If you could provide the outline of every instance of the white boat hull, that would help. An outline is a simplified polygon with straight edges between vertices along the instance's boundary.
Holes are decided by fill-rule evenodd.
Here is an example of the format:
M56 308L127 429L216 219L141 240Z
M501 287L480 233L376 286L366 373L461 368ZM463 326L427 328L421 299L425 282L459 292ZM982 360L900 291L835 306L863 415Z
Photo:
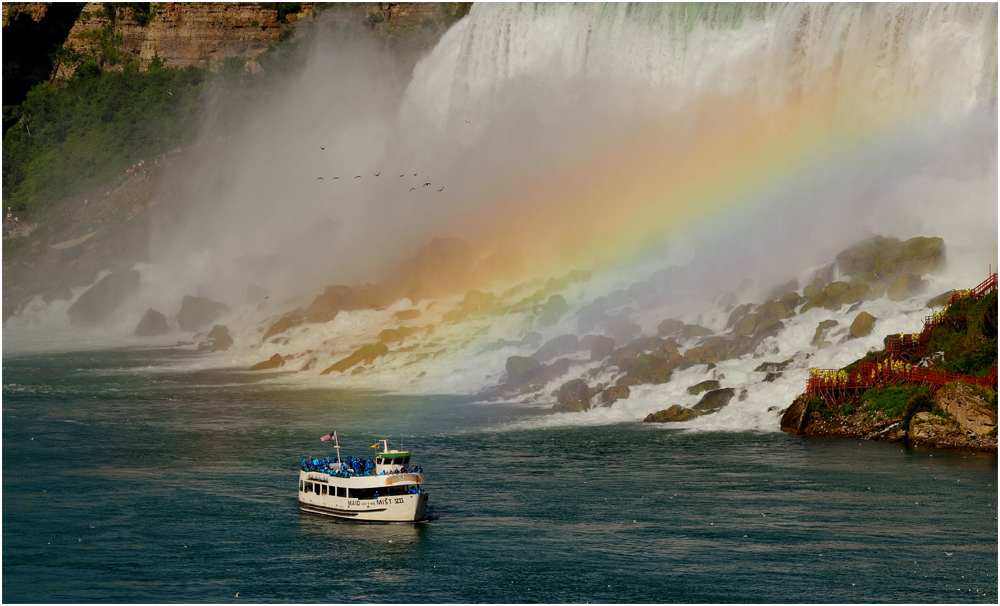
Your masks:
M354 478L339 478L313 472L301 471L299 486L299 502L301 511L345 519L376 522L416 522L424 520L429 495L425 492L413 494L384 494L405 491L410 487L419 487L422 481L422 474L413 473L394 476L370 476ZM358 498L350 494L343 496L336 494L338 486L344 492L367 489L381 491L378 498ZM324 488L320 492L317 487Z

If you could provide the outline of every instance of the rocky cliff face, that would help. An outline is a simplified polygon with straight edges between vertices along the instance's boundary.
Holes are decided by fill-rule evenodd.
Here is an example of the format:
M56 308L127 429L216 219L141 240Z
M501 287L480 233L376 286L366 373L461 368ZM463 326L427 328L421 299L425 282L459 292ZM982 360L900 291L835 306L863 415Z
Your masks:
M190 65L213 68L228 57L240 57L252 60L298 23L312 14L314 3L300 3L298 12L279 15L278 9L262 7L260 3L151 3L148 13L120 5L111 15L106 3L87 3L69 34L65 46L80 51L93 51L100 42L100 33L110 25L121 38L121 50L131 54L145 65L158 56L166 67L185 67ZM61 65L58 78L70 75L70 68Z

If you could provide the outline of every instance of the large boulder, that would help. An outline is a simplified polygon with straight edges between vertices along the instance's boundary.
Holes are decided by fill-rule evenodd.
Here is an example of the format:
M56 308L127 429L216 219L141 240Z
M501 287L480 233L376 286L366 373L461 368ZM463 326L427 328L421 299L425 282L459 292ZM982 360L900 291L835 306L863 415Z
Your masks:
M902 301L921 294L927 288L927 283L921 279L919 275L911 273L907 273L899 276L894 279L888 288L886 293L889 299L893 301Z
M603 324L603 334L608 337L613 339L616 343L627 343L635 339L641 335L641 327L622 316L608 318Z
M531 357L543 362L556 358L563 355L575 353L580 348L580 341L576 335L572 334L567 334L549 340L536 351Z
M672 374L672 365L668 362L649 354L643 353L630 360L624 361L620 366L632 384L662 384L670 381Z
M412 320L417 318L421 315L421 311L418 309L410 309L397 312L394 315L395 318L401 321L405 321Z
M665 336L676 333L682 330L685 326L682 321L673 319L665 319L659 323L657 328L659 336Z
M615 340L605 336L596 336L590 348L591 356L591 361L599 361L611 355L615 347Z
M733 328L738 321L753 310L754 306L748 303L748 304L739 305L732 311L727 321L726 329Z
M690 409L684 408L678 405L673 405L667 409L648 414L643 420L645 422L654 422L658 423L675 422L681 422L697 416L698 413Z
M839 325L839 322L835 320L824 320L819 323L815 332L812 344L818 348L822 349L831 346L831 342L825 340L826 333L832 328Z
M115 310L139 288L140 282L140 275L138 271L132 270L122 270L110 274L99 281L80 296L67 312L73 326L90 327L96 326L107 320Z
M326 287L323 294L317 296L304 312L308 322L319 323L329 322L341 311L356 309L355 295L353 289L344 285L331 285Z
M621 367L623 363L634 358L641 353L658 350L664 341L658 337L642 337L630 341L625 345L614 350L610 355L608 364Z
M941 410L951 416L961 429L971 436L983 437L997 430L997 409L992 406L986 398L987 392L959 382L955 382L945 386L935 394L934 401Z
M715 332L710 329L697 325L684 325L680 332L680 338L685 339L698 338L712 335Z
M624 385L615 385L610 387L603 392L601 394L602 407L608 407L612 406L614 402L620 399L627 399L630 394L630 390L628 386Z
M837 281L831 283L825 287L824 291L831 300L835 301L842 295L848 292L851 288L849 282Z
M938 307L947 305L951 300L955 293L955 290L949 290L928 300L926 307Z
M567 412L582 411L590 408L589 402L594 393L588 386L583 379L574 379L563 384L557 392L557 403L553 408L560 411Z
M832 308L833 303L828 295L823 290L815 295L800 308L799 313L803 314L814 308Z
M779 320L774 321L764 325L760 325L755 332L753 337L747 347L747 351L755 351L762 342L768 337L775 336L783 330L786 324Z
M559 320L569 309L568 303L562 295L551 295L541 309L539 315L539 324L541 327L550 326L556 324Z
M735 390L731 388L723 388L706 392L699 402L692 407L694 410L706 413L710 412L714 412L726 406L735 395Z
M412 327L398 327L400 328L382 330L379 334L379 341L388 344L402 341L409 336L417 331L417 329Z
M872 332L876 319L876 318L867 312L862 311L851 324L850 331L851 336L855 338L859 338L867 336Z
M382 343L376 343L359 348L349 356L338 361L320 373L324 375L336 371L341 373L360 363L371 364L377 357L382 356L389 352L386 345Z
M253 365L250 369L251 371L255 371L276 369L284 366L285 362L283 358L280 354L274 354L270 359Z
M749 336L753 335L756 329L759 315L755 313L749 313L742 316L733 326L732 333L736 335Z
M769 301L761 305L758 309L756 323L758 326L767 324L776 320L781 320L789 317L795 315L794 308L798 301L797 294L794 299L778 300Z
M938 271L944 266L945 258L944 241L940 238L915 237L903 242L897 247L886 252L876 260L874 271L877 275L887 277L905 273L913 273L921 275Z
M229 334L228 328L223 325L215 325L206 336L207 340L199 344L198 350L210 352L228 350L233 344L233 340Z
M736 358L747 353L751 339L744 336L718 336L709 338L696 347L688 349L683 356L685 364L713 364L725 360Z
M784 413L779 423L781 430L789 432L793 434L799 434L803 432L808 424L810 414L808 400L804 397L800 395Z
M305 322L305 317L300 307L299 309L284 315L275 322L264 334L261 340L262 343L266 341L273 336L283 333L288 330Z
M944 241L939 238L916 237L902 242L895 238L876 237L849 248L837 255L837 261L844 275L853 275L873 272L882 278L886 278L905 273L923 274L939 270L944 264Z
M511 386L517 386L526 384L542 375L542 363L538 360L534 358L518 356L509 356L506 362L506 372L507 374L506 383Z
M842 305L849 305L873 299L874 295L870 287L866 284L856 284L837 298L836 303Z
M135 331L135 336L147 337L164 335L170 330L165 315L151 308L149 308L140 321Z
M718 380L706 380L687 388L688 393L692 395L697 395L704 392L717 389L721 386Z
M189 332L195 332L212 323L224 314L230 311L229 306L212 300L206 297L185 296L182 302L181 310L177 314L176 319L181 330Z
M57 300L64 300L68 301L72 299L72 291L68 288L63 288L61 289L47 292L43 294L42 300L47 305Z

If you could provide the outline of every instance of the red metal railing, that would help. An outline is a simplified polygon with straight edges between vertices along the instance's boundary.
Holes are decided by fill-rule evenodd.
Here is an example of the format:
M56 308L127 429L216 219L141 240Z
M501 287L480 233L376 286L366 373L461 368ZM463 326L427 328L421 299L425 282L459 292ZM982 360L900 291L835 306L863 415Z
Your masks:
M919 335L889 336L886 341L887 360L883 362L862 362L849 373L835 369L812 369L807 386L807 394L814 397L821 397L829 405L860 394L879 385L926 385L932 393L945 384L957 381L989 387L996 389L998 373L997 366L986 377L977 377L913 366L900 361L903 354L922 354L927 346L933 329L944 322L943 312L925 318L923 329ZM971 290L955 292L948 305L966 298L978 298L998 291L998 275L994 272L989 278Z

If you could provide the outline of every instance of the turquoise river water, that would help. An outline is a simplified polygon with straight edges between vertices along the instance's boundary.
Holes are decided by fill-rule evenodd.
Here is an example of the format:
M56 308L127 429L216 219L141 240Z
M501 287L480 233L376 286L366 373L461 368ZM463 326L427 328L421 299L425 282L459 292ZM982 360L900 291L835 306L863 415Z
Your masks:
M885 443L802 439L778 433L692 433L638 422L594 427L556 427L538 422L548 412L451 396L436 397L289 389L240 371L176 371L160 353L140 349L11 356L3 359L3 602L267 602L997 602L997 457L992 455L909 449ZM318 436L338 429L344 454L368 456L375 438L401 439L426 472L430 520L424 524L365 525L299 513L296 499L297 467L303 457L331 452Z

